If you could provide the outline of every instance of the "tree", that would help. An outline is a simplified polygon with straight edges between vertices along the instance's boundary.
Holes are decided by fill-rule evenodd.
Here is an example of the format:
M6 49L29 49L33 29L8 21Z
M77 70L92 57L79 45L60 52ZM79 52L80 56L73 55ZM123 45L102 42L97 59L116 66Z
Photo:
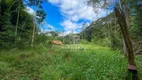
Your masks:
M51 31L49 32L53 38L54 40L58 35L59 34L55 31Z
M128 54L128 73L132 74L132 79L134 80L138 80L138 76L136 68L136 65L134 61L134 56L132 43L130 38L128 30L128 26L125 19L125 15L122 10L119 11L115 6L115 11L117 19L118 19L119 25L120 25L123 36L127 50Z
M139 1L139 0L135 1L131 1L130 3L131 17L131 22L130 33L132 34L130 34L132 38L133 41L134 51L135 54L142 54L142 45L141 47L142 43L142 26L141 28L142 22L141 24L142 18L142 12L141 14L142 10L142 5Z
M43 9L42 8L41 3L44 1L40 0L26 0L24 1L28 4L25 5L30 6L34 6L35 8L35 13L33 17L33 21L35 24L33 26L33 31L31 41L31 47L35 46L34 45L35 35L36 26L38 26L38 24L39 24L44 20L46 15Z
M17 18L15 31L15 44L16 42L17 34L17 30L19 22L20 9L21 5L20 7L20 1L18 1L18 8L16 9L18 9L17 13L18 11Z
M142 4L136 4L136 2L133 9L135 9L134 13L133 14L134 18L134 22L131 30L132 31L131 34L132 32L132 36L134 39L141 40L142 40L142 26L141 28L142 24L141 22L142 20Z
M128 73L132 74L132 79L134 80L138 80L138 76L136 68L136 65L134 60L134 56L132 43L129 35L129 29L128 31L129 24L128 26L126 15L128 16L126 12L128 11L126 10L125 12L125 9L123 7L122 0L120 0L120 4L121 6L120 11L116 6L115 9L115 13L119 23L121 30L125 43L128 54ZM129 75L128 76L129 78Z
M123 36L123 48L125 57L127 57L128 54L127 51L124 38ZM125 10L123 6L124 6L123 3L124 1L123 0L119 0L120 9L121 7L123 14L125 11ZM128 16L129 18L128 13L128 5L126 4L124 5L127 5L126 15L127 14L125 17L125 21L126 20L128 26L129 26L129 22L128 18L129 20ZM125 0L125 4L126 2L126 0Z
M33 22L32 18L33 19L31 15L27 12L24 10L26 9L22 1L23 0L1 0L0 4L1 8L0 17L0 41L1 47L0 45L1 49L3 46L3 48L8 47L9 49L10 45L12 47L16 46L14 47L19 47L19 46L23 47L25 45L29 45L29 38L31 35ZM15 42L15 32L16 34L16 44L12 43ZM20 3L20 7L19 5Z
M132 74L132 79L134 80L138 80L138 76L136 68L136 65L134 61L134 56L132 43L129 35L129 30L128 29L130 25L129 24L129 17L128 13L129 15L128 10L128 1L126 0L124 0L124 2L121 0L120 1L119 5L120 3L120 8L119 10L116 6L115 9L115 13L120 26L121 32L125 43L123 44L126 45L126 49L128 53L128 73L131 74ZM93 2L93 5L95 5L99 3L97 1L99 0L88 0ZM104 4L108 1L105 0L104 3Z
M35 7L35 13L36 25L38 23L39 25L42 21L43 23L44 18L45 20L46 13L45 13L41 4L45 1L41 0L23 0L26 2L26 6L31 6Z

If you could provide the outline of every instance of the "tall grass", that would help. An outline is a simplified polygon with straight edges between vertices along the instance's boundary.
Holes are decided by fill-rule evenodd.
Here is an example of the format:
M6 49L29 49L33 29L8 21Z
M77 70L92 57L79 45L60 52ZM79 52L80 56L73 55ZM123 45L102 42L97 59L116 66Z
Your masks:
M44 66L41 70L42 75L41 76L42 79L51 80L86 80L124 80L127 66L126 65L126 59L123 59L122 56L120 56L119 52L115 51L105 51L101 50L99 51L95 51L97 52L91 51L70 51L57 53L53 58L52 63L54 63L49 66Z
M142 55L138 55L134 58L136 58L135 61L137 65L138 72L140 79L141 80L142 80Z
M78 50L63 50L59 48L56 48L48 49L42 46L41 46L34 49L25 50L21 50L15 49L7 51L3 50L0 53L0 79L5 80L52 80L125 80L125 77L127 69L127 60L120 55L119 51L112 51L106 48L96 48L99 46L94 47L94 49Z

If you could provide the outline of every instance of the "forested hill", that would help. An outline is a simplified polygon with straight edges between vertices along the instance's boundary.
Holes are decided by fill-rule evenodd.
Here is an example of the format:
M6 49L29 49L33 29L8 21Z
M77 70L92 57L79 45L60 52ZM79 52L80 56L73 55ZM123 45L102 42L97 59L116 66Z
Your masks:
M114 13L111 13L105 17L97 19L96 21L92 21L92 23L88 26L80 33L81 37L87 40L96 44L98 44L104 46L109 46L115 48L117 46L121 46L121 42L120 29L116 20L115 15Z
M80 34L81 38L90 42L104 46L108 46L112 48L113 49L121 49L123 45L122 46L123 42L122 37L119 25L116 19L114 12L111 13L105 17L97 19L96 21L92 21L90 25L89 26L85 26L86 28L82 30L82 32ZM142 9L139 7L142 7L142 6L136 5L138 6L134 6L136 7L131 9L135 9L135 11L133 11L130 17L130 22L131 20L129 30L131 38L132 38L132 43L133 41L134 46L139 46L141 45L142 35L142 26L141 28L142 22L141 24L142 16L140 12L142 11Z
M108 35L110 34L107 32L110 32L110 29L112 26L116 27L116 20L114 16L114 13L111 13L105 17L97 19L96 21L92 21L90 25L89 26L85 26L86 28L82 30L82 32L80 34L81 36L91 42L91 40L95 37L99 37L97 38L101 37L100 38L105 36L105 34ZM88 36L89 33L90 36Z

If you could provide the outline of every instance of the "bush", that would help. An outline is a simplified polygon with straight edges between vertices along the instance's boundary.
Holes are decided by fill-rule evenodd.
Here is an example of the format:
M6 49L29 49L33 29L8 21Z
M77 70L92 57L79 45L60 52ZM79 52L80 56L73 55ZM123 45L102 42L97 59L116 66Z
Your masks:
M80 41L81 44L89 44L91 42L86 41L88 40L82 39Z

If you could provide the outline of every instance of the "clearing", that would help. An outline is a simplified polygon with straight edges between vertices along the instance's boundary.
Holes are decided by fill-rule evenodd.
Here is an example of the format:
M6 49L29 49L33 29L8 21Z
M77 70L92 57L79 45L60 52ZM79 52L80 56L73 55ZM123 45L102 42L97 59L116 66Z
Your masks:
M118 51L113 51L106 47L102 47L95 45L76 45L77 46L85 48L86 49L78 49L74 50L70 49L63 49L58 47L50 49L42 46L32 49L24 50L14 49L6 51L7 50L2 50L0 53L0 79L3 80L125 80L126 75L127 71L127 59L123 57L123 55ZM142 56L136 56L136 61L138 66L138 70L142 72L142 69L139 67L142 67L142 63L138 61L142 61ZM73 47L74 45L66 45L63 47L68 46ZM138 73L141 75L142 77L142 73Z

